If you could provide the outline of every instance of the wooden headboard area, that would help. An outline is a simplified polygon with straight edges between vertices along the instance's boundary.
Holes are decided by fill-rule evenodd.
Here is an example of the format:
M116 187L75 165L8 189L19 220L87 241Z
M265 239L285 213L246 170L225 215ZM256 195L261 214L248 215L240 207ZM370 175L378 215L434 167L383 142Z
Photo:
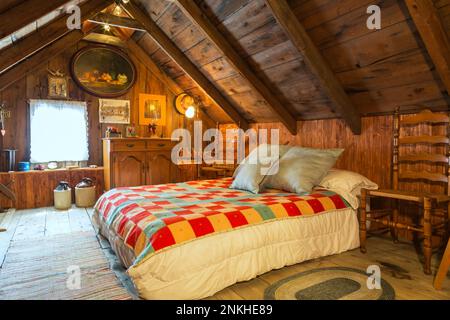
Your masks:
M265 130L278 129L280 137L280 145L295 145L316 148L341 148L346 149L336 164L337 168L358 172L379 184L380 188L390 188L390 182L391 156L392 148L393 116L362 117L362 135L354 135L344 121L339 119L331 119L307 121L298 121L298 135L293 135L279 122L254 124L250 127L256 130L264 129ZM223 135L227 129L237 128L233 125L224 125L220 127Z
M299 122L297 135L291 135L284 127L277 123L272 123L258 124L251 127L257 129L271 129L275 128L280 130L280 144L285 144L316 148L341 148L346 149L336 164L337 168L358 172L379 184L380 188L386 188L390 187L391 153L392 148L393 116L362 117L362 135L354 135L342 120L336 119L305 121Z

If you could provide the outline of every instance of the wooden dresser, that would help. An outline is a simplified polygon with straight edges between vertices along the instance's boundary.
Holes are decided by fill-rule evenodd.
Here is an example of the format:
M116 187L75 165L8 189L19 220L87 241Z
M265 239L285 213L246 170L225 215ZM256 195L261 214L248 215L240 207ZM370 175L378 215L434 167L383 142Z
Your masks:
M105 190L109 190L113 188L134 186L153 185L177 182L178 178L178 168L171 160L171 150L178 143L167 139L139 138L110 138L108 139L103 139L103 151L105 182Z

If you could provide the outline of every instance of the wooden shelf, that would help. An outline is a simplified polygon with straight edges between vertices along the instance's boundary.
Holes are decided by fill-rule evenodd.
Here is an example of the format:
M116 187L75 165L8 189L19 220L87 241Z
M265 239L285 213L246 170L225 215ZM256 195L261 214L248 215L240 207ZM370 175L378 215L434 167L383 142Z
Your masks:
M67 181L72 188L85 177L95 180L96 188L98 198L104 191L104 186L103 167L95 168L82 168L47 170L39 171L35 170L23 172L4 172L0 173L0 182L6 185L10 183L9 188L15 193L17 200L13 202L0 195L0 206L5 208L28 209L53 206L53 191L60 181Z

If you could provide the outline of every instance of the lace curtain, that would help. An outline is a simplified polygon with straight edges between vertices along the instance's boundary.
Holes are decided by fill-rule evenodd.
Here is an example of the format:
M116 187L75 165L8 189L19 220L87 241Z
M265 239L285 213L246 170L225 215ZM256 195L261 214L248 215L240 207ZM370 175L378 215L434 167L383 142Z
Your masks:
M68 161L87 161L89 157L88 142L88 119L87 106L85 102L64 101L50 100L30 100L30 125L31 153L30 162L35 163L43 163L53 161L61 162Z

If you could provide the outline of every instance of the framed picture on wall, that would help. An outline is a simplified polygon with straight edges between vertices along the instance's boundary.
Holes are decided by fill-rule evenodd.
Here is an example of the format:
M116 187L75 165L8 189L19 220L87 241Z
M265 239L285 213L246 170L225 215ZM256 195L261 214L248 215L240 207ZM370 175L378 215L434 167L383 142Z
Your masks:
M148 125L155 124L163 127L166 123L166 103L167 97L163 95L139 94L139 125Z
M121 124L130 124L130 100L100 99L99 100L99 115L100 123Z
M104 46L88 46L78 51L74 56L72 60L71 69L72 76L77 85L87 92L101 98L115 98L123 95L131 89L136 79L136 70L134 65L126 53L114 47Z
M48 97L51 98L68 98L69 94L68 93L68 82L67 78L63 74L58 71L53 73L49 71L51 74L48 75Z

